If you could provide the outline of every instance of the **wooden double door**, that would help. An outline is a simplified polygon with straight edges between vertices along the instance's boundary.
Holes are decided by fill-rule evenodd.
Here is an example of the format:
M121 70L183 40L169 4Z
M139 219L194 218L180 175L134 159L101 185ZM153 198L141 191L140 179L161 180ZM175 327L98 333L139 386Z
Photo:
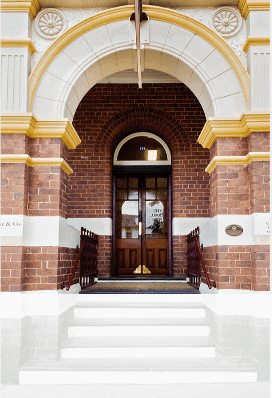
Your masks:
M115 275L119 276L132 275L136 276L143 275L147 276L162 275L171 275L171 202L170 198L171 194L171 180L169 174L163 175L134 175L126 175L116 176L114 180L114 215L113 219L114 235L114 265Z

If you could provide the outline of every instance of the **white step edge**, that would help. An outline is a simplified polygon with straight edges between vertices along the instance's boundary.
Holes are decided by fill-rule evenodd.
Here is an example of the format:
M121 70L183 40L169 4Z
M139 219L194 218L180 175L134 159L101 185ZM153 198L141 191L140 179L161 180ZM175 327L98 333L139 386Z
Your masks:
M203 308L164 308L74 308L74 317L77 318L99 319L100 318L165 318L205 318L206 314Z
M70 347L61 349L61 357L64 358L152 358L184 358L215 358L215 347Z
M208 336L210 332L209 326L163 326L159 325L149 326L138 326L134 325L128 326L104 326L68 326L68 337L99 336L131 336L141 337L150 336Z
M69 385L76 384L149 384L163 384L204 383L253 382L257 382L257 372L246 372L192 371L21 371L19 375L19 385L25 385L29 384L38 385L56 385L65 384Z

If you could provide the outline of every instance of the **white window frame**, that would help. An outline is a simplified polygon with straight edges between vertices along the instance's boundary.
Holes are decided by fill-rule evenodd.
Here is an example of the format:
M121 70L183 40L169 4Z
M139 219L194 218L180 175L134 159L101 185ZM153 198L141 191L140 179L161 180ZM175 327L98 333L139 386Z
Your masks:
M139 165L148 166L155 165L153 166L167 165L171 165L171 153L168 147L164 141L160 138L154 134L147 132L139 132L128 135L127 137L126 137L120 142L115 150L113 158L113 165L132 165L130 166ZM119 153L123 145L127 142L132 139L141 136L151 138L157 141L162 145L166 152L167 158L167 160L153 161L139 161L131 160L123 161L117 160L118 156Z

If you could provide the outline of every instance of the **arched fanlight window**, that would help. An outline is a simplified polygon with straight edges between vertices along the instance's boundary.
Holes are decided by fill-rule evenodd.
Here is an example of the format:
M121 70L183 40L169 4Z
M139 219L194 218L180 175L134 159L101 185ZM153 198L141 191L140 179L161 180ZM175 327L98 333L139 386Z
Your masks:
M170 151L168 147L162 139L151 133L145 132L139 132L130 135L123 139L118 145L115 151L113 161L113 165L171 165L171 155Z

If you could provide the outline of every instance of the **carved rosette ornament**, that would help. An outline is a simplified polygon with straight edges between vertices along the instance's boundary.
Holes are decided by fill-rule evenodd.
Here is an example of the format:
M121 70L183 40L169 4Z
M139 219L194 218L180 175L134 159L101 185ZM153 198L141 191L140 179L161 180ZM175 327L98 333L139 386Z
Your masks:
M242 25L242 19L239 13L236 9L229 7L222 7L218 9L217 9L212 18L212 24L216 31L222 35L224 37L231 37L238 33Z
M47 39L54 39L60 35L64 31L66 26L66 22L64 17L62 13L58 10L54 9L46 9L41 11L36 18L35 22L35 26L37 31L39 35Z

